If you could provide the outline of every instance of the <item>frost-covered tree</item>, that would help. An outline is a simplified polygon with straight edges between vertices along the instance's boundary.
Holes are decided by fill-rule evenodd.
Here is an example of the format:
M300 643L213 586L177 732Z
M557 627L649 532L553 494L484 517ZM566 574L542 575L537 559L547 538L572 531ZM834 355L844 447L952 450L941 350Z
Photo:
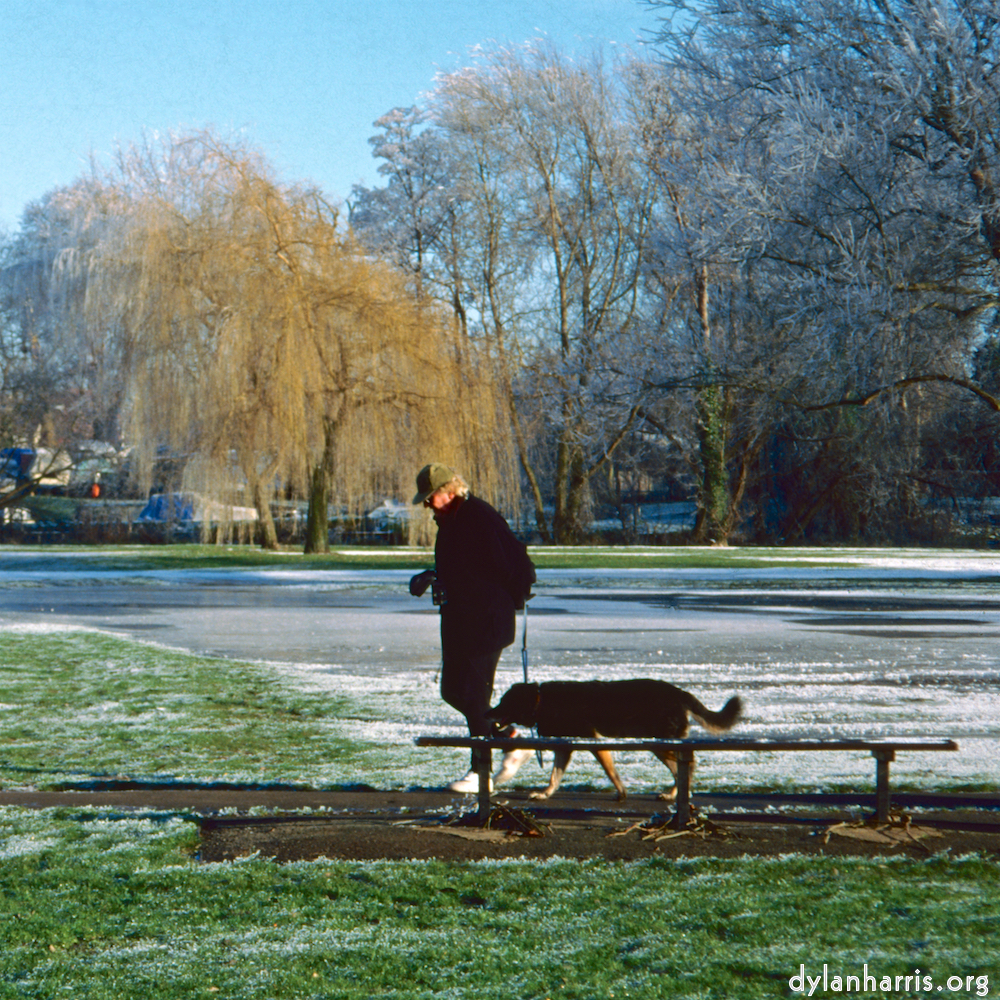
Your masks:
M462 228L463 199L461 174L451 161L446 138L432 125L428 111L411 107L393 109L373 123L381 131L369 140L374 158L381 161L377 171L387 179L384 186L369 189L359 185L353 190L350 217L352 228L365 245L391 259L413 276L416 294L427 293L450 304L463 329L467 328L459 241Z
M698 228L663 227L660 237L738 288L740 327L759 331L715 369L726 389L760 394L773 402L767 418L784 422L779 433L800 443L790 464L803 471L789 492L811 490L813 496L791 500L797 525L815 514L816 496L854 490L850 502L863 517L888 510L919 476L928 422L956 406L958 388L971 406L996 402L970 382L972 356L995 316L998 288L996 171L998 156L997 4L807 0L799 3L741 0L693 5L652 1L682 14L661 36L667 77L676 88L685 126L660 159L662 174L679 190L697 192ZM704 130L697 157L679 147L691 141L691 126ZM734 315L732 296L724 296L715 319Z
M72 279L78 260L116 225L116 196L91 179L51 192L25 209L19 231L5 240L0 248L0 442L5 445L37 446L41 448L30 478L8 494L9 503L33 489L40 478L64 475L70 468L68 449L78 442L94 438L119 444L119 413L122 399L119 361L113 320L91 326L80 323L85 282Z
M367 212L392 204L399 226L381 225L379 231L406 233L405 248L416 271L413 235L432 233L433 269L421 258L421 274L434 270L437 296L449 303L475 339L486 340L495 350L500 384L506 388L515 437L543 535L559 542L578 541L586 527L590 484L637 421L644 387L639 370L648 359L637 336L643 323L641 265L650 213L650 186L637 166L622 74L594 58L575 63L546 45L484 51L473 65L439 79L423 115L407 114L379 120L387 134L376 142L391 181L381 197L369 192L362 203ZM551 523L545 507L547 494L555 500ZM417 191L434 191L429 200L415 196Z

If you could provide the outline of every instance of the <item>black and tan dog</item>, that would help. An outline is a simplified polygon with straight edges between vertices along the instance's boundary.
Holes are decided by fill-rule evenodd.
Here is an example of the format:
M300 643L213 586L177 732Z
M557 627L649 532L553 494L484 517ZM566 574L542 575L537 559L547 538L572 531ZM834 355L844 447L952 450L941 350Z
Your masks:
M486 715L501 728L514 723L535 727L540 737L625 738L681 739L688 734L690 715L711 732L729 730L741 716L742 704L738 697L731 697L720 712L710 711L693 695L667 682L650 679L632 679L616 681L564 681L514 684ZM548 786L544 791L531 793L532 798L548 798L558 789L573 751L558 749ZM626 790L615 768L611 751L592 750L617 790L619 800L626 799ZM677 762L672 751L653 751L677 778ZM676 783L674 788L658 797L671 802L676 797Z

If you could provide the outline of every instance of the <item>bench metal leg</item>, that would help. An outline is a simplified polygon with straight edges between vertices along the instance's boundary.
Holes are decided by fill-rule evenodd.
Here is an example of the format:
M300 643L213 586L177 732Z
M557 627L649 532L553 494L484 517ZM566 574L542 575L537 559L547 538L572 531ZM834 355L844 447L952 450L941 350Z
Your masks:
M479 761L478 770L479 786L477 820L480 825L485 827L489 820L491 808L490 801L491 755L487 749Z
M876 749L871 752L876 761L876 813L875 818L877 823L887 823L889 819L891 796L889 778L890 764L895 758L895 751L891 749Z
M679 829L683 829L687 824L690 818L690 783L694 760L693 750L679 749L675 751L677 766L676 782L677 792L675 803L675 813L673 823Z

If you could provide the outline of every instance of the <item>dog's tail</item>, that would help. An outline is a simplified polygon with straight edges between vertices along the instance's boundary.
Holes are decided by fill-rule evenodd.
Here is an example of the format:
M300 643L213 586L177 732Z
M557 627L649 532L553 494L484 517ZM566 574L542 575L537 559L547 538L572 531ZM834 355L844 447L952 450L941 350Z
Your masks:
M697 719L700 724L710 732L720 732L730 729L742 715L742 702L738 696L731 697L720 711L716 712L709 710L694 696L686 692L687 697L686 708L690 715Z

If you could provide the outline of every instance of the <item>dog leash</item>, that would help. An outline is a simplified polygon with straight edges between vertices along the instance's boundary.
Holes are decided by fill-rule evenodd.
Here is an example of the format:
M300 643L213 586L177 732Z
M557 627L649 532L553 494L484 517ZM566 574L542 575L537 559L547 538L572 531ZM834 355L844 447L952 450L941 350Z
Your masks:
M521 653L523 672L524 683L528 683L528 659L527 636L527 601L525 601L523 609L523 617L522 648Z
M528 683L528 659L527 636L528 608L527 600L525 600L523 610L522 650L521 651L524 683ZM540 768L544 769L543 757L541 749L536 749L536 755ZM532 735L537 739L537 733L535 727L532 727Z

